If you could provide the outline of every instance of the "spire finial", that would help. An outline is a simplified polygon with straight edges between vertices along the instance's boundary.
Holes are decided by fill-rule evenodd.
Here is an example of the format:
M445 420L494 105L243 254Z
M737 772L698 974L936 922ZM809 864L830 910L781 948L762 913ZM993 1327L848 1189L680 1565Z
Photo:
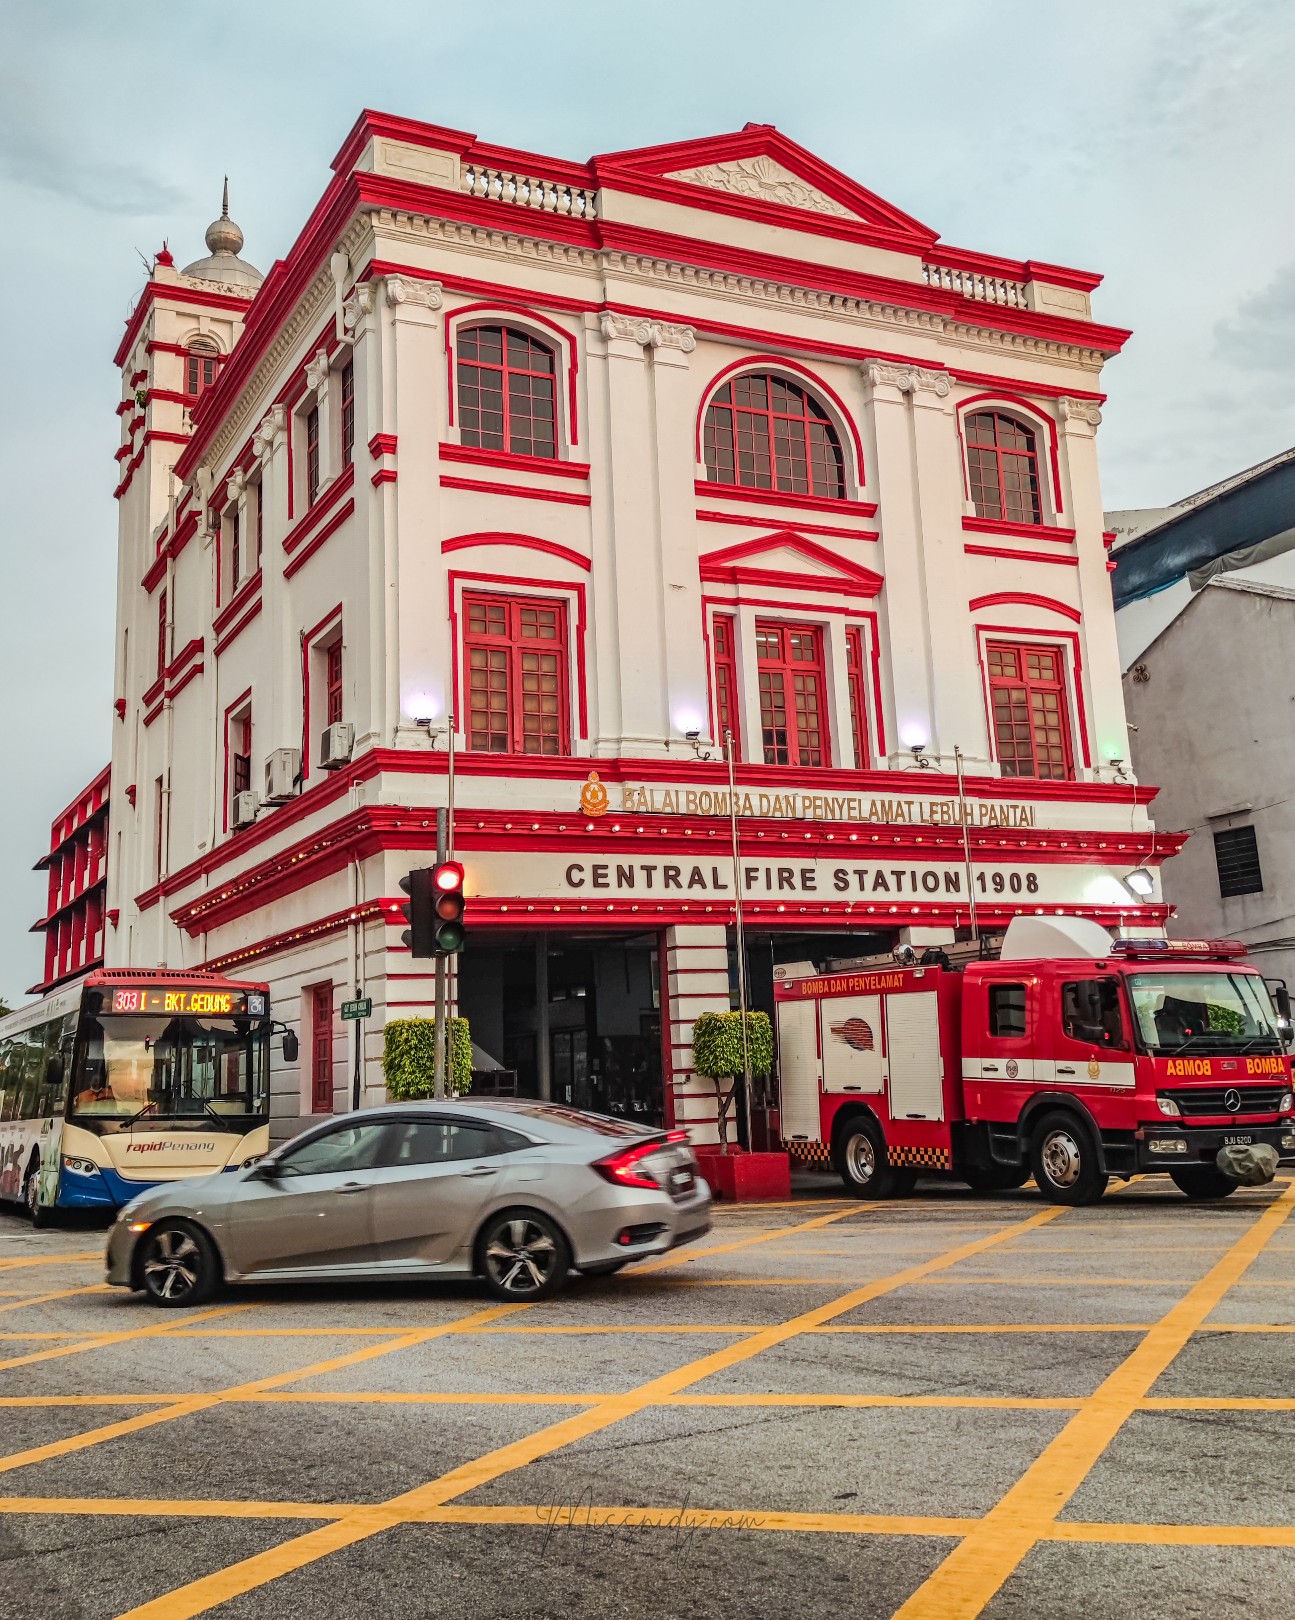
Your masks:
M221 217L225 219L229 218L229 193L228 176L226 175L224 179L222 198L222 208Z
M205 238L210 254L226 253L236 256L242 249L244 239L241 230L229 217L229 195L228 176L225 176L222 193L222 209L220 217L208 227Z

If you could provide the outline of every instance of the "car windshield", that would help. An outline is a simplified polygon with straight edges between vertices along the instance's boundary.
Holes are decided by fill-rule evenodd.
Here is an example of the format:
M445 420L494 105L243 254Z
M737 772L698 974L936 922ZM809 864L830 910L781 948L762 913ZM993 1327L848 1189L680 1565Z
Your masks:
M84 1125L110 1130L183 1122L210 1129L246 1130L249 1119L266 1115L268 1025L243 1018L164 1018L104 1016L84 1024L69 1099L69 1117Z
M1129 975L1128 986L1141 1038L1150 1051L1162 1054L1191 1050L1199 1052L1280 1052L1281 1048L1276 1016L1265 982L1257 975L1205 970L1200 972L1140 973Z

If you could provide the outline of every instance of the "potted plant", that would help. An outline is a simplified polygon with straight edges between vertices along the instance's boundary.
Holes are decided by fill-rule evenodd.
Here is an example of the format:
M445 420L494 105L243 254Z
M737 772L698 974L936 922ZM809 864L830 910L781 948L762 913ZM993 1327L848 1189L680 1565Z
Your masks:
M394 1100L422 1100L434 1097L435 1045L435 1019L413 1018L388 1022L384 1033L383 1068L388 1094ZM467 1018L455 1017L449 1020L449 1059L446 1078L447 1094L466 1095L471 1087L472 1050Z
M768 1014L758 1011L745 1014L745 1042L743 1036L743 1014L736 1012L703 1014L695 1021L693 1033L693 1068L698 1075L715 1083L720 1144L696 1149L703 1174L718 1196L725 1199L784 1198L790 1195L789 1159L785 1153L752 1153L729 1145L728 1125L739 1095L739 1078L749 1072L752 1079L769 1075L773 1064L773 1032Z

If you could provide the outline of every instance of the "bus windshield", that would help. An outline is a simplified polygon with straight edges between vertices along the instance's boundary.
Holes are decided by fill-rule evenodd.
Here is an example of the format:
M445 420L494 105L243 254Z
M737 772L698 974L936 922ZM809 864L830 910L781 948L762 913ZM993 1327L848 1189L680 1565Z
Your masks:
M68 1117L79 1125L100 1132L161 1125L244 1131L267 1116L269 1022L244 1018L105 1016L84 1020L68 1100Z
M1265 981L1257 975L1205 970L1198 972L1138 973L1128 976L1129 991L1142 1040L1152 1054L1252 1052L1278 1053L1282 1050L1275 1011Z

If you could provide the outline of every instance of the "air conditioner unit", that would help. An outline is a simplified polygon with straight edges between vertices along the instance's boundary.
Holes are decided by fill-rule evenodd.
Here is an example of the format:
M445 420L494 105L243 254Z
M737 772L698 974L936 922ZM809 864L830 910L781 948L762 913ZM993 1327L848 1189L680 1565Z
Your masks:
M301 764L300 749L280 748L267 755L264 764L264 802L273 805L283 804L294 798L300 790Z
M260 805L259 795L253 790L241 792L235 795L233 807L233 822L235 829L241 829L251 825L256 821Z
M336 722L325 728L320 739L320 767L329 770L340 768L349 762L352 756L354 741L354 725L348 722Z

